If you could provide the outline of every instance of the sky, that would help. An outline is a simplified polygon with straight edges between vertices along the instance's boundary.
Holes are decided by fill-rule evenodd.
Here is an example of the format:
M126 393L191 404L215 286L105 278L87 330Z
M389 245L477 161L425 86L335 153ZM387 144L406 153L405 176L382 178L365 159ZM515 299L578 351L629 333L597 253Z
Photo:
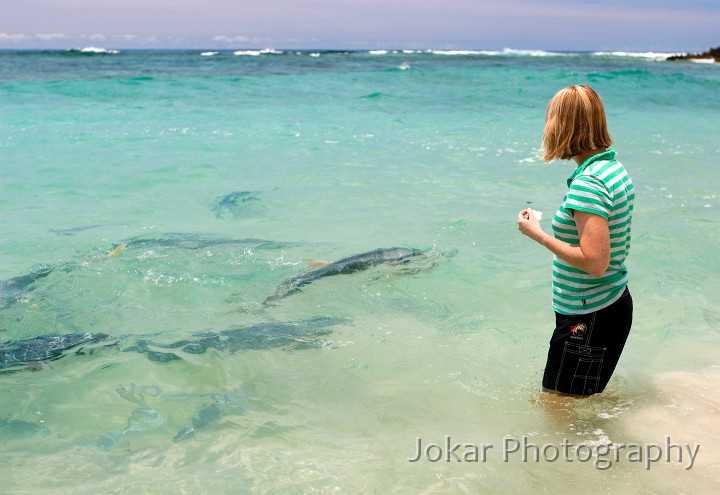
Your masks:
M700 52L720 45L720 0L327 0L0 0L0 49L56 48L63 49L93 46L112 49L145 48L189 48L230 49L255 48L295 49L464 49L491 50L509 48L522 50Z

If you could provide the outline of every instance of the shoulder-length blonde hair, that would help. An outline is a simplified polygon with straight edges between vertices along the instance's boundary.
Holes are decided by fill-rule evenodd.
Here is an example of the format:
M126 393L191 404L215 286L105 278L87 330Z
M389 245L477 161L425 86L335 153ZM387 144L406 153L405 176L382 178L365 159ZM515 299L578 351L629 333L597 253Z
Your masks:
M563 159L568 159L587 151L611 147L612 141L607 129L606 115L603 104L599 96L591 87L583 85L574 85L559 91L550 101L547 108L546 119L543 136L544 160Z

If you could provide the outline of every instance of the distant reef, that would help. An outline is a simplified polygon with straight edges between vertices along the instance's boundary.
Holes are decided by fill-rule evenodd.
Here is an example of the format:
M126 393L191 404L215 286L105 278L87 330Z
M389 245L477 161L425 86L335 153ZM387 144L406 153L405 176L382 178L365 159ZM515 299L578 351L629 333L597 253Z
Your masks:
M673 61L674 60L694 60L701 59L705 60L710 59L714 59L715 63L720 63L720 45L719 47L711 49L705 52L698 54L691 54L675 55L668 58L667 60Z

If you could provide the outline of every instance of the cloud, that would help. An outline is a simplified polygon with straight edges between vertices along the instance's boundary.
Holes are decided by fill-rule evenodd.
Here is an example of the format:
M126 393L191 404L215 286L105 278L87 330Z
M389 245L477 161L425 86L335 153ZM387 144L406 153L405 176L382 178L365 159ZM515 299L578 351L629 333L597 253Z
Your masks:
M136 35L132 34L118 34L116 35L112 35L111 38L115 40L130 41L134 41L140 39L140 37Z
M62 33L38 33L34 34L16 33L6 33L2 32L0 35L0 41L20 42L36 40L37 41L53 41L67 38L68 36Z
M250 41L250 37L239 35L234 36L216 35L211 38L213 41L227 43L241 43L245 42Z
M9 41L13 42L22 41L29 39L29 38L26 34L18 33L6 33L2 32L1 34L0 32L0 41Z
M90 42L102 42L112 45L121 45L125 47L139 47L156 46L160 43L177 44L178 40L171 37L160 37L152 35L141 36L134 34L106 34L97 32L90 34L71 34L55 32L41 33L14 33L0 32L0 44L16 47L44 47L49 46L66 48L80 45Z
M34 38L41 41L51 41L56 40L63 39L67 37L67 35L60 33L41 33L35 35Z
M548 0L540 3L535 0L449 0L425 3L414 0L294 0L154 0L62 0L24 0L3 11L2 26L13 26L17 33L0 33L0 46L65 48L91 42L115 48L265 46L280 48L326 48L409 47L494 49L503 47L553 49L619 49L696 51L716 43L720 12L717 0Z

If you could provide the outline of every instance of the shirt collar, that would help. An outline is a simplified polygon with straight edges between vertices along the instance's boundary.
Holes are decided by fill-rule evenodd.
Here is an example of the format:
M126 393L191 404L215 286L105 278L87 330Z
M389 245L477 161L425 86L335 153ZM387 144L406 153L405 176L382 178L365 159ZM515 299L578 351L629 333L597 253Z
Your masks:
M592 156L579 165L577 167L571 177L570 177L567 182L569 188L571 182L587 168L591 163L602 160L613 160L615 156L615 151L612 149L605 150L607 151Z

